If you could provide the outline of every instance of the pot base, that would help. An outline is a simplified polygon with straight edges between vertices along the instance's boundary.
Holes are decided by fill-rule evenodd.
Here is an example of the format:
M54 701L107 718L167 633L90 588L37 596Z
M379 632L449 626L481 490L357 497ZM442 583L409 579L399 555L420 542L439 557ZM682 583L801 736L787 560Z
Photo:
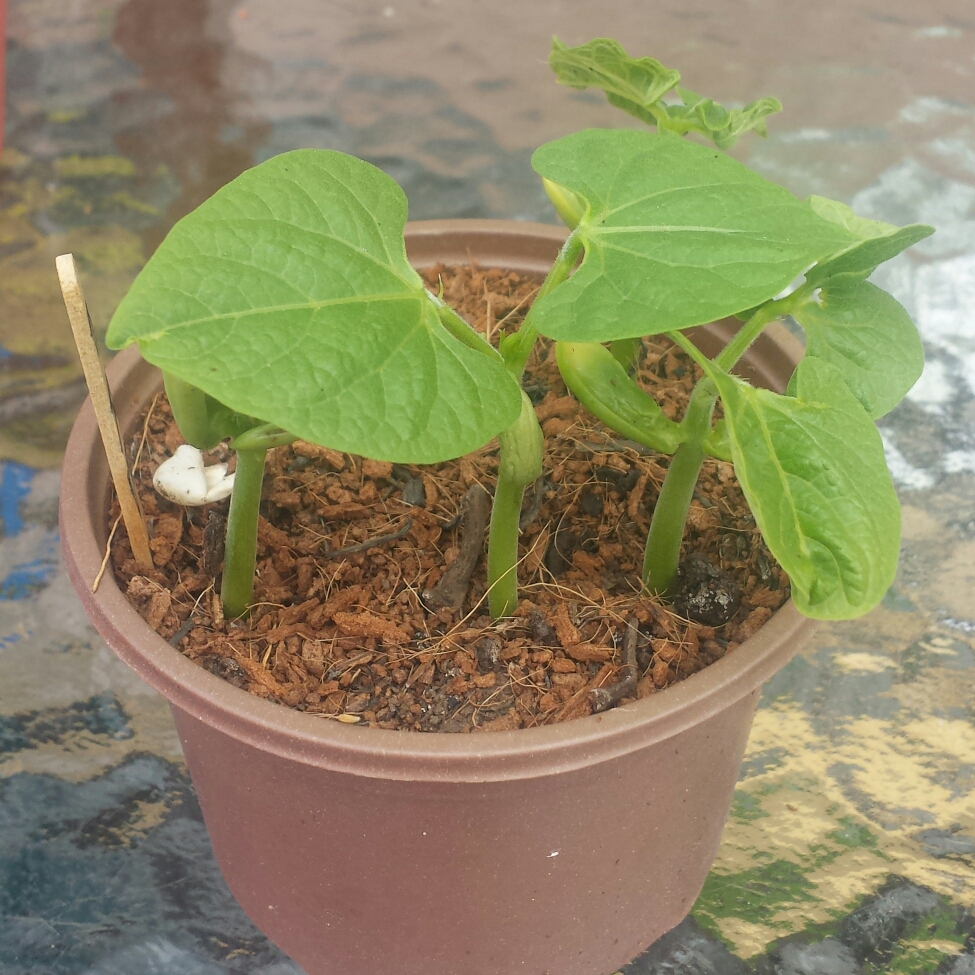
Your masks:
M759 691L673 739L610 762L533 778L506 781L423 783L356 776L269 754L172 708L218 862L232 892L255 924L311 975L344 975L393 969L400 975L497 975L498 971L581 975L616 971L688 915L716 852Z

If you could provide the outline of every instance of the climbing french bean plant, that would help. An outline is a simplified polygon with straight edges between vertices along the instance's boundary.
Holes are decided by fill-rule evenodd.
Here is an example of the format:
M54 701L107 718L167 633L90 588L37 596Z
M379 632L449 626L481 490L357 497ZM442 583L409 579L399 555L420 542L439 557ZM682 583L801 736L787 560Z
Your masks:
M573 49L554 41L551 62L565 84L602 87L611 100L658 130L585 130L539 148L532 162L571 232L522 325L493 348L438 296L429 293L405 256L406 197L392 179L362 160L332 151L300 150L279 155L245 172L176 225L141 272L113 317L106 341L114 349L136 341L144 358L162 368L177 423L188 442L204 450L226 439L238 453L221 590L227 616L243 615L252 599L259 503L266 450L297 438L380 460L428 464L461 456L498 436L500 461L487 551L491 615L503 617L517 608L517 525L525 488L541 475L544 437L520 379L539 334L555 339L558 362L569 388L603 423L673 457L650 527L643 577L650 588L666 594L673 583L688 504L705 455L731 460L770 549L790 575L795 603L808 615L835 618L860 615L880 600L896 569L900 513L873 421L899 401L919 375L922 353L915 328L897 301L864 280L877 265L932 231L926 227L897 228L859 218L842 204L813 197L803 202L716 150L680 136L691 133L725 147L780 106L771 98L731 111L678 87L679 75L649 58L630 60L615 42L601 39ZM681 422L671 421L627 373L642 336L665 332L697 361L704 372ZM789 313L807 332L807 351L785 394L752 388L731 370L766 324ZM745 321L736 338L713 360L698 352L683 330L730 315ZM725 419L712 422L720 398Z

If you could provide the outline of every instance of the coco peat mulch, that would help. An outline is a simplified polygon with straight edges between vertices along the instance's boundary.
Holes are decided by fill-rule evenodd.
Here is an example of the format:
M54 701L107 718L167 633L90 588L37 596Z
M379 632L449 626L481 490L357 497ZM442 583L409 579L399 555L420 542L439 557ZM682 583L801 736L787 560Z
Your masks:
M515 617L493 623L486 610L485 525L498 462L496 441L455 462L419 468L369 460L299 441L269 452L260 524L255 603L246 620L224 620L217 595L227 503L184 509L156 495L151 483L153 470L182 443L163 393L156 397L131 445L137 489L149 524L155 568L148 574L135 562L122 524L111 543L111 561L117 581L148 624L200 666L250 693L324 719L398 730L460 732L516 729L575 719L657 693L721 658L754 633L789 596L788 579L766 549L729 463L708 459L704 466L687 523L682 597L669 606L640 590L643 545L669 458L622 438L596 421L567 393L547 344L539 343L524 380L546 437L543 477L525 493L519 554L522 601ZM539 285L533 277L474 266L436 268L424 274L432 290L439 288L463 316L490 339L518 327ZM646 341L637 376L671 418L679 419L699 370L681 351L658 337ZM726 622L715 615L714 593L734 613ZM207 462L231 459L229 449L217 448Z

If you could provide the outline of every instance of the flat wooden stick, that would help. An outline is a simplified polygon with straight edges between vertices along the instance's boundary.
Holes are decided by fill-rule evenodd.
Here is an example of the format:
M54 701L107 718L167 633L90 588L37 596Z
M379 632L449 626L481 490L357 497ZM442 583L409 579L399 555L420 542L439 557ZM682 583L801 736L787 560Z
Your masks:
M141 508L132 485L116 415L113 406L107 379L99 358L93 334L90 316L78 278L72 253L56 257L56 266L63 298L82 365L119 502L123 519L135 559L146 568L153 567L147 532Z

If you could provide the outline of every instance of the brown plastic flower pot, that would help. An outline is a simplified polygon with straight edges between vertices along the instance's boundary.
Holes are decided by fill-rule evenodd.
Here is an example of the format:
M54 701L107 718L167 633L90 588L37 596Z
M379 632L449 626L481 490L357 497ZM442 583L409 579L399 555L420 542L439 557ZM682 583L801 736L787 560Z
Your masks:
M715 856L762 684L791 658L813 628L789 603L736 651L672 688L625 707L552 727L472 735L424 734L351 727L300 713L248 695L190 662L148 627L109 577L90 593L104 552L110 491L107 467L89 401L79 414L66 451L60 513L63 544L70 576L95 626L112 649L169 701L219 865L233 893L256 925L312 975L365 975L388 970L401 975L606 975L631 959L688 914ZM451 221L408 225L408 249L417 266L471 261L527 272L545 272L564 236L556 227L515 223ZM131 349L119 355L109 369L123 431L134 431L137 415L161 385L158 374ZM801 351L785 329L763 335L751 350L746 368L752 380L782 390ZM711 355L726 341L734 326L720 323L698 331L697 342Z

